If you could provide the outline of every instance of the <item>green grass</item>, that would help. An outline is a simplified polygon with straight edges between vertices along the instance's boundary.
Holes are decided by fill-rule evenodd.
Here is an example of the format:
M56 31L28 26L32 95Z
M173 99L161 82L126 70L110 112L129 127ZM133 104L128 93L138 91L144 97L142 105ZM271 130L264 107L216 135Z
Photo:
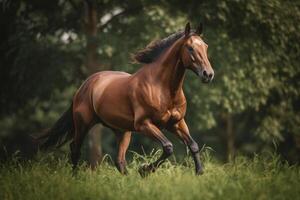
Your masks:
M57 159L52 156L41 157L34 161L23 163L13 162L1 166L0 171L0 199L106 199L124 199L155 200L162 199L166 200L199 199L236 199L240 200L251 199L300 199L300 168L295 166L288 166L287 164L280 162L278 157L270 154L256 156L252 159L248 159L243 157L239 157L229 164L221 164L212 160L206 152L204 155L205 174L201 176L195 176L192 161L189 159L180 163L175 163L167 162L156 172L145 178L141 178L137 172L138 167L143 163L151 161L151 156L140 156L135 153L133 161L129 163L129 176L124 176L120 175L107 159L96 171L92 171L83 165L79 169L76 175L72 175L71 167L66 158ZM157 158L157 153L153 156Z

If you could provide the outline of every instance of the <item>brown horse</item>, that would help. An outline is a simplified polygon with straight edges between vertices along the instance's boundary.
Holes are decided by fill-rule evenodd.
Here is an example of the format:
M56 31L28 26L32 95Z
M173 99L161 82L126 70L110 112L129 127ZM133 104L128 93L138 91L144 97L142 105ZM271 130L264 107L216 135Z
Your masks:
M145 173L154 172L161 163L173 153L173 145L160 130L165 129L173 133L181 139L189 148L192 154L197 174L203 173L199 155L199 148L197 143L193 139L190 134L184 118L186 111L186 101L182 87L186 69L190 69L200 77L204 83L208 83L214 78L214 72L208 59L207 54L208 45L201 39L202 24L195 31L191 31L190 24L187 23L184 31L175 33L164 39L157 42L151 43L144 49L134 55L134 60L145 65L132 75L124 72L114 71L103 71L94 74L87 79L78 90L73 99L72 105L55 124L42 138L46 139L41 148L47 148L53 145L62 144L67 141L72 139L70 146L73 166L76 167L79 158L81 145L87 132L91 127L100 122L114 131L117 137L118 143L118 155L116 163L118 169L122 174L126 174L126 163L125 156L131 137L131 131L139 132L156 140L162 145L163 152L159 159L149 165L141 167L139 171L141 175L145 175Z

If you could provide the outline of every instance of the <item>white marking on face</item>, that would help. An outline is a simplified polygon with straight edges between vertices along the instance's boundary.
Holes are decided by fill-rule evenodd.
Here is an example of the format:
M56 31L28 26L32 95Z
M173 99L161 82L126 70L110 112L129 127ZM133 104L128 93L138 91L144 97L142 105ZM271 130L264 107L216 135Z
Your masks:
M200 46L205 44L202 40L196 39L198 40L193 40L193 43Z

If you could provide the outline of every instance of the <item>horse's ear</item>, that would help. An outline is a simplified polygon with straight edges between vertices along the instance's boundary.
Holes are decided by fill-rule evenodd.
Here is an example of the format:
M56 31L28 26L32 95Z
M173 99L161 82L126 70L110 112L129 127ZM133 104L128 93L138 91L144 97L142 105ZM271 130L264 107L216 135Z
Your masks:
M200 23L196 30L196 34L201 35L203 31L203 25L204 24Z
M190 26L190 22L187 22L186 26L185 27L185 37L188 37L190 33L191 27Z

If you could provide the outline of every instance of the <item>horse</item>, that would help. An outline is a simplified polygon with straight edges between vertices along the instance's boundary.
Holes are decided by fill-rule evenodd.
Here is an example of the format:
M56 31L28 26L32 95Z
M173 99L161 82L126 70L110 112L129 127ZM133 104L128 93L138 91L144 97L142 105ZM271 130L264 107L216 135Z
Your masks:
M208 45L203 40L201 36L203 27L201 23L196 30L192 30L189 21L183 31L179 31L161 40L151 43L143 49L132 55L135 62L142 64L141 68L133 74L117 71L104 71L98 72L90 76L80 87L75 94L70 107L47 133L38 138L44 141L41 146L41 149L46 149L52 146L59 146L71 140L70 146L71 154L71 159L74 169L76 168L80 154L80 149L83 141L89 129L97 123L101 123L112 130L117 137L118 151L116 162L116 166L121 174L127 174L125 157L131 138L132 132L140 133L153 139L161 144L163 151L161 156L154 162L148 165L141 166L138 171L142 176L155 171L173 152L173 146L161 130L164 129L176 135L189 149L192 155L195 167L195 172L197 176L203 173L203 168L200 159L199 146L191 136L187 125L184 118L186 113L187 102L182 89L186 70L191 70L201 79L203 83L210 83L214 76L214 71L208 59L207 52Z

